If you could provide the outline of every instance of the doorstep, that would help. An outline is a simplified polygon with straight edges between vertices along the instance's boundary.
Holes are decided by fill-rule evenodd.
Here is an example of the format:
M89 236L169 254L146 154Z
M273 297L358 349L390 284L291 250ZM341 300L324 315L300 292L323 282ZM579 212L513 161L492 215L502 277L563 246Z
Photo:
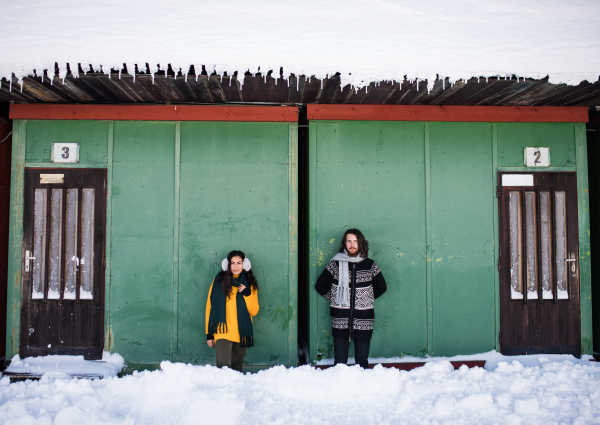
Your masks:
M41 379L44 374L42 373L13 372L12 372L2 372L1 377L10 377L10 382L15 382L27 380L37 380ZM73 378L82 379L103 379L104 376L101 374L87 374L69 373L65 373Z

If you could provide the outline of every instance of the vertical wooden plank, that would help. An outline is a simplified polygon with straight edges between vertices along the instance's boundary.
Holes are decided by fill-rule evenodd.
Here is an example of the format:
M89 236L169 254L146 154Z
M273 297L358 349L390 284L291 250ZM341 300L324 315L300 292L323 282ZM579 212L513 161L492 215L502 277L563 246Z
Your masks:
M579 251L580 288L581 334L581 346L582 354L593 354L593 348L592 313L591 290L591 264L590 241L590 225L589 204L588 165L586 131L585 124L574 124L575 134L577 179L578 207Z
M427 336L427 353L432 356L433 344L433 300L432 277L432 263L433 259L432 244L432 228L431 205L431 166L430 143L429 131L430 127L430 123L425 123L424 132L425 180L425 195L426 203L425 207L426 229L426 260L427 264L426 269L426 289Z
M497 261L494 274L494 292L496 339L496 351L500 353L500 340L499 336L500 332L500 273L498 267L498 262L501 256L499 237L499 200L496 194L498 189L498 128L497 124L492 124L492 163L493 198L494 212L493 210L494 255Z
M22 255L24 188L25 154L26 148L26 120L13 120L11 183L10 210L9 239L8 279L7 300L7 325L6 348L6 359L12 358L19 351L19 342L21 305Z
M318 306L320 295L315 291L314 286L318 278L317 264L321 261L318 257L317 196L317 142L318 122L309 122L309 150L308 154L309 158L309 193L308 197L309 207L309 222L308 229L309 233L308 274L310 280L309 291L309 301L310 305L309 316L310 323L308 328L310 334L306 336L309 346L309 355L310 363L317 359L318 353Z
M112 241L111 237L112 225L112 211L113 173L112 174L113 161L114 121L108 121L107 148L107 162L106 199L105 256L105 280L104 311L105 324L104 341L104 350L111 351L112 345L112 336L110 316L111 286L111 247Z
M288 316L289 323L288 342L288 356L287 365L293 367L297 365L297 354L298 336L297 332L298 302L298 123L289 123L289 161L288 171L289 193L289 228L288 253L289 257L288 266L289 283Z
M172 332L171 353L173 361L179 361L178 332L179 304L179 245L180 223L180 200L181 164L181 122L177 121L175 129L175 159L174 180L175 184L174 191L174 207L173 240L173 273L172 296Z
M437 123L429 123L429 136L431 171L430 177L431 207L428 211L431 215L431 266L433 321L433 345L429 354L448 356L489 351L496 346L496 340L494 279L495 271L493 218L492 161L492 128L490 123ZM460 184L460 192L456 192L457 184Z

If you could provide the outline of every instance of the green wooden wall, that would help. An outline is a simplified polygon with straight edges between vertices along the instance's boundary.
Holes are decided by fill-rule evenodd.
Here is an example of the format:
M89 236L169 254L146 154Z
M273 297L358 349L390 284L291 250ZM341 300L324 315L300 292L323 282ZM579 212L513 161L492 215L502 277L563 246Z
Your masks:
M281 123L148 122L108 121L14 121L7 335L7 358L18 353L23 189L24 167L56 167L49 160L53 142L80 142L80 164L60 166L108 168L105 348L122 354L131 366L156 365L162 360L214 363L214 352L205 345L204 314L207 291L222 259L230 249L241 248L250 256L261 288L259 296L261 310L256 318L256 346L246 355L250 367L295 363L297 335L297 124ZM332 357L328 304L314 292L314 282L339 245L342 232L350 226L362 229L371 242L371 256L378 262L388 282L389 290L376 304L376 323L371 356L467 354L498 348L497 199L495 195L497 171L523 171L523 147L550 146L552 167L538 170L578 172L582 335L582 352L591 354L592 332L586 131L582 124L531 124L315 121L310 123L309 170L310 287L310 358Z
M18 164L12 177L16 193L11 214L11 242L14 247L21 245L23 167L57 167L50 162L51 144L57 142L80 142L80 164L59 165L65 167L100 167L108 169L105 325L105 349L122 354L130 368L154 367L164 360L214 364L214 351L206 345L204 315L208 290L222 260L232 249L242 249L250 257L259 285L260 312L255 318L255 347L247 351L246 362L250 369L279 364L296 365L297 351L297 124L280 123L165 122L117 121L15 121L16 137L12 160ZM13 254L11 261L12 285L9 290L9 329L14 329L7 338L8 359L19 351L20 257Z
M333 357L329 304L314 291L314 284L329 260L337 252L344 230L353 227L361 229L371 244L370 255L379 265L388 283L388 292L376 301L376 321L370 357L421 356L447 356L476 353L498 349L499 313L497 258L498 234L497 171L525 171L522 148L530 146L550 147L551 166L536 171L577 171L580 196L580 225L582 312L582 352L590 353L591 329L584 317L591 313L591 304L585 295L589 289L589 221L586 216L587 171L580 168L588 160L579 143L582 124L485 123L338 121L312 121L310 125L309 162L309 246L310 306L309 347L311 360Z

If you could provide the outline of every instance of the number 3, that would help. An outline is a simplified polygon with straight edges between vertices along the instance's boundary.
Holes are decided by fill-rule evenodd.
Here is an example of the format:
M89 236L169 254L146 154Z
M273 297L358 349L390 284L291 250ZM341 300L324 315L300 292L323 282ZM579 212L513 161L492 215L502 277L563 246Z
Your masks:
M68 159L69 157L69 148L67 147L63 147L62 150L63 150L62 157L64 159Z

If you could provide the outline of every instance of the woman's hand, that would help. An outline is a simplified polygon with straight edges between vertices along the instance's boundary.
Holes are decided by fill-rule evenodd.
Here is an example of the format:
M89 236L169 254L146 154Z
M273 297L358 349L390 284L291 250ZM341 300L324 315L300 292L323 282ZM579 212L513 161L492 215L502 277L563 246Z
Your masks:
M238 292L243 292L245 290L246 286L244 284L240 284L238 288Z
M211 340L207 340L207 343L210 348L214 348L215 346L215 340L213 339Z

